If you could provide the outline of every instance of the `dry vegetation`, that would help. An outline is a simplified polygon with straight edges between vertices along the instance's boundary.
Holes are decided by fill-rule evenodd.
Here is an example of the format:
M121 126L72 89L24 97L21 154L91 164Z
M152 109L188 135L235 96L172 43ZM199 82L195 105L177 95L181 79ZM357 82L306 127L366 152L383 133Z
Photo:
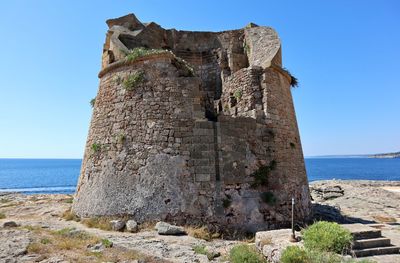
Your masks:
M185 227L185 229L189 236L190 236L208 241L214 239L222 237L220 233L213 232L215 233L209 231L209 229L205 226L197 227L193 227L187 226L189 227Z
M24 226L23 228L31 231L35 234L32 242L28 248L28 253L41 255L44 258L49 258L55 255L63 255L64 259L74 262L115 262L139 259L143 259L147 262L155 262L155 260L145 256L135 251L126 249L121 247L113 247L111 241L93 236L86 232L69 228L66 228L56 231L45 230L39 227L31 226ZM103 251L94 252L90 251L89 246L102 243L104 247Z
M71 211L71 208L69 208L69 209L65 211L62 215L62 218L66 220L67 221L74 221L79 222L80 220L80 219L75 213Z
M139 231L153 231L155 228L156 222L154 221L147 221L149 222L145 222L139 225Z
M101 217L95 217L93 218L86 218L81 220L81 222L85 225L90 228L97 228L103 230L109 231L112 229L110 223L111 218Z

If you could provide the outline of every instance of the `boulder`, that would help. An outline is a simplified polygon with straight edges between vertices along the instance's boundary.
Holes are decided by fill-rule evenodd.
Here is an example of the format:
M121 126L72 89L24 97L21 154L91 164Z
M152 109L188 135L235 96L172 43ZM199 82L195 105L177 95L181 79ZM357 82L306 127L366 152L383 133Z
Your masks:
M312 197L315 201L324 201L341 197L344 195L344 191L340 185L323 185L319 186L313 186L310 188Z
M125 227L125 222L122 220L111 220L110 223L112 230L117 231L123 231L123 230Z
M3 228L10 228L17 227L20 225L13 221L8 221L3 223Z
M136 233L138 230L138 225L136 221L134 220L128 220L126 223L126 228L128 232Z
M98 244L88 245L87 248L92 252L102 252L104 249L104 245L101 243L96 243Z
M182 235L186 234L186 232L183 227L181 227L169 224L165 222L158 222L155 227L155 228L160 235Z

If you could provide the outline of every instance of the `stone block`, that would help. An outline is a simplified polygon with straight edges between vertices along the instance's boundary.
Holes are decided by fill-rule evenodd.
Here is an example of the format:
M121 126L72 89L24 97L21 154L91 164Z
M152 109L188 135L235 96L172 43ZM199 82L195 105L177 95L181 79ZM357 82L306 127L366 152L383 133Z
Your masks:
M210 174L195 174L195 178L196 182L207 182L211 180L211 178Z

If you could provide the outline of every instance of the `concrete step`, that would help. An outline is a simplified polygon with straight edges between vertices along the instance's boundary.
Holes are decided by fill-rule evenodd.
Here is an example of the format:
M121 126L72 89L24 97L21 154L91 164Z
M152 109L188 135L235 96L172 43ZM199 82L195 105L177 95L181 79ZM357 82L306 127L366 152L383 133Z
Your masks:
M367 239L363 239L355 240L352 247L354 249L362 249L378 247L383 247L390 246L390 242L391 243L389 238L381 237L377 238Z
M354 240L368 239L372 239L381 237L381 230L365 225L361 224L343 224L345 225L341 225L350 231L354 238Z
M400 247L392 246L387 246L385 247L380 247L361 249L353 250L352 252L355 257L364 257L376 255L392 254L396 254L400 253Z

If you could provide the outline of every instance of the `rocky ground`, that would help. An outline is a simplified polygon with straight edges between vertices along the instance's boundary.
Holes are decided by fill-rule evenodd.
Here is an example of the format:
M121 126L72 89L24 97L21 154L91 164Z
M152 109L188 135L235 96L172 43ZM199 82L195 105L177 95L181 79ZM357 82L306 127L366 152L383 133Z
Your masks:
M149 262L211 262L223 262L227 261L229 251L234 245L244 241L231 241L220 239L209 241L187 235L174 236L166 235L160 235L150 226L141 226L139 233L133 233L101 230L96 228L90 228L80 222L68 221L63 218L63 214L71 207L72 195L38 195L0 194L0 226L7 222L14 221L17 225L0 228L0 262ZM384 235L391 238L393 244L400 245L400 182L346 181L319 181L310 184L311 193L314 200L314 213L316 218L345 223L378 223ZM400 255L372 257L378 262L400 262ZM198 251L208 251L202 254Z
M370 181L332 180L327 181L319 181L310 183L310 189L314 204L314 217L344 223L383 223L400 224L400 182L374 181Z
M174 236L170 235L159 235L153 228L148 226L136 233L106 231L95 228L90 228L79 222L65 220L62 216L71 206L72 195L34 195L28 196L17 194L3 194L0 198L0 213L6 217L0 220L0 225L13 220L18 226L0 228L0 262L40 262L44 263L57 262L209 262L208 255L216 256L214 262L226 261L226 256L232 246L239 242L216 239L208 242L204 240L187 235ZM206 255L194 252L197 248L207 251ZM112 247L106 247L101 240L112 242Z

